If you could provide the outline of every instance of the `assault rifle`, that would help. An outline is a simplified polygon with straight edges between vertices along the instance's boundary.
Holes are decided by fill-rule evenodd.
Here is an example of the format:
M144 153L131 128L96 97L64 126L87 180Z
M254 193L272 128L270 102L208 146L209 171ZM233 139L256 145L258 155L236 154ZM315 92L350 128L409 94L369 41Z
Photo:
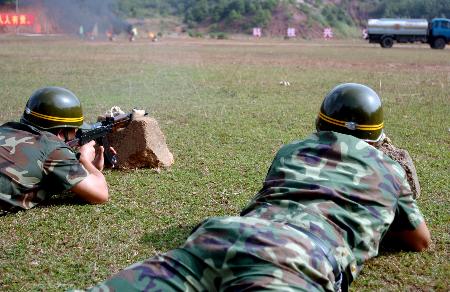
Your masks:
M106 137L108 133L116 132L118 130L127 127L132 120L134 112L126 114L121 114L114 116L110 117L106 117L105 120L92 124L90 129L78 129L74 139L66 142L67 145L71 147L78 147L88 143L94 139L98 145L102 145L104 147L104 151L105 165L109 167L114 167L118 161L116 155L110 150L109 143ZM145 116L148 114L146 113L138 115L141 116Z

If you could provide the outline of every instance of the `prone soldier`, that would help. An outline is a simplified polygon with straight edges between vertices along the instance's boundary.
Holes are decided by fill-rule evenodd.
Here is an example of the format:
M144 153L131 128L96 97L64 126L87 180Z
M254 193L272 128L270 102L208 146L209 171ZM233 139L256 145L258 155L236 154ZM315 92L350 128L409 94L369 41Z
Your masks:
M44 87L34 92L28 100L23 114L19 122L9 122L0 126L0 211L6 212L10 211L30 209L48 198L52 193L69 190L78 197L90 203L97 204L106 202L109 196L107 183L102 173L104 165L104 148L101 146L94 148L96 142L92 141L80 147L77 153L64 142L74 139L77 129L83 125L83 114L80 101L71 91L58 87Z
M324 99L316 121L317 132L303 140L295 141L282 147L276 155L268 172L262 188L242 212L240 216L216 217L207 219L194 230L184 244L178 248L130 266L97 286L93 287L89 291L296 291L345 291L362 269L364 262L377 255L381 240L395 242L403 249L417 251L426 249L431 241L427 226L414 198L404 170L398 163L373 146L384 137L384 126L382 105L379 96L370 88L361 84L347 83L335 87Z

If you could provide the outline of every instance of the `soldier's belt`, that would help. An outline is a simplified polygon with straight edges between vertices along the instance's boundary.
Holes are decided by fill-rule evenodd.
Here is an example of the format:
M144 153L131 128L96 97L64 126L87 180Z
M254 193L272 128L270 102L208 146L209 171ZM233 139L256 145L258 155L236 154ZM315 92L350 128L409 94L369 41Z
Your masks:
M346 283L343 278L345 274L341 272L338 264L332 252L330 247L323 242L319 237L310 231L306 229L288 222L281 222L303 233L309 237L323 253L331 265L333 270L333 273L335 277L334 290L337 291L347 291L348 289L344 283Z

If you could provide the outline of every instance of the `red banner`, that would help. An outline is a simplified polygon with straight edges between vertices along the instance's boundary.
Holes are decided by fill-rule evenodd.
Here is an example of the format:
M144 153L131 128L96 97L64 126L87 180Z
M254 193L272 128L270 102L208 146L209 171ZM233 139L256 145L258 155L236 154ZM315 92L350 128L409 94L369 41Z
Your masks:
M5 13L0 13L0 26L30 26L34 24L34 15L30 14L25 14Z

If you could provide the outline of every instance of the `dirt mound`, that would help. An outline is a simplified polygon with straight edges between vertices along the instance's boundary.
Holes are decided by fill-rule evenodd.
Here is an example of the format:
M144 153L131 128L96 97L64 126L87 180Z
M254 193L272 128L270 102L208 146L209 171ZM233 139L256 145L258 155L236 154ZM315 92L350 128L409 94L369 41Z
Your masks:
M160 129L158 123L154 118L146 117L139 117L131 121L127 127L117 132L108 134L107 138L110 144L117 152L118 163L115 167L119 169L150 168L157 169L166 168L170 166L175 162L172 154L167 147L165 136Z

